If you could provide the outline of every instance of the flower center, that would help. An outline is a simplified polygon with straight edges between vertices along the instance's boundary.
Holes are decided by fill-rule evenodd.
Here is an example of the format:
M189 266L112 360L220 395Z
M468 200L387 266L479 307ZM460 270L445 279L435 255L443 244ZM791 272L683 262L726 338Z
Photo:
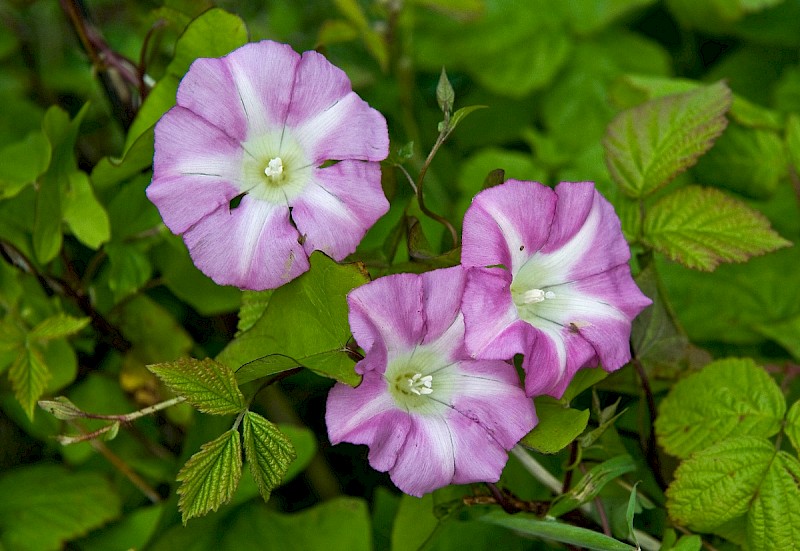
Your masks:
M406 379L407 389L400 389L404 392L409 392L416 395L425 395L433 393L432 384L432 375L422 376L422 373L416 373L410 378Z
M280 180L283 173L283 163L281 157L275 157L270 160L267 166L264 170L265 175L273 181Z
M554 292L550 291L544 291L540 289L530 289L520 294L516 302L523 304L533 304L545 301L547 299L552 299L556 296Z

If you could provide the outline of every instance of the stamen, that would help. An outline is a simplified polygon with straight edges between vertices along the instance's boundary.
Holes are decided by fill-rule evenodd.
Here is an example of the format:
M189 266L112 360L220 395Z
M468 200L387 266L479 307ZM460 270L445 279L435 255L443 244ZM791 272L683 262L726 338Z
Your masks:
M555 293L551 291L544 291L540 289L531 289L522 294L521 298L522 304L530 304L542 302L546 299L552 299L556 297Z
M275 178L281 175L283 171L283 165L281 157L277 157L270 160L268 165L264 171L265 175L271 178Z
M428 375L423 377L421 373L416 373L411 378L407 379L408 389L410 392L416 395L427 395L432 393L432 376Z

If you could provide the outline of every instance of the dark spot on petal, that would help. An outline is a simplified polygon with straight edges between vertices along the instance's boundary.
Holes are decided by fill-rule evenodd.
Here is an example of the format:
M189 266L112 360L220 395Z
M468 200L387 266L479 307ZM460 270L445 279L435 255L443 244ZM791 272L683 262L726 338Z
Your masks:
M520 245L519 250L519 251L523 251L525 247L523 246L525 245Z
M299 235L297 240L300 245L303 245L305 242L307 238L307 235L305 234L301 234L303 235Z
M229 205L229 210L234 210L238 207L246 193L241 193L230 200Z

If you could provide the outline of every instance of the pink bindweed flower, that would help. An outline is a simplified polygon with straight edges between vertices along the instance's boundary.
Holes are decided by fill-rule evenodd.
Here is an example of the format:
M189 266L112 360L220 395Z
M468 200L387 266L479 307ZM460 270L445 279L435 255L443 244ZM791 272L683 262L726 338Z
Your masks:
M560 397L579 368L599 365L609 372L619 368L630 360L629 340L632 319L651 302L633 282L628 264L630 252L613 208L595 189L591 182L561 183L553 190L538 183L510 180L503 184L483 191L475 197L464 218L463 231L462 265L469 268L462 307L466 326L465 344L473 357L485 359L508 359L519 353L524 354L525 388L529 396L544 394Z
M417 497L451 483L496 482L507 460L507 451L535 426L536 418L532 400L525 396L514 368L504 361L470 359L464 347L464 326L460 303L465 281L464 270L460 266L417 275L405 273L380 278L348 294L351 328L357 341L366 351L365 358L355 366L364 379L356 389L337 382L328 396L326 416L329 437L332 443L348 442L369 445L369 463L378 471L388 471L393 482L404 492Z
M367 229L389 209L381 187L379 162L388 155L388 134L385 119L355 94L345 73L328 62L322 55L312 51L299 55L287 45L266 41L245 45L224 57L196 59L178 87L177 105L168 111L155 126L155 151L152 182L146 194L158 208L167 227L184 238L195 264L217 283L257 290L278 287L309 269L308 255L319 249L338 261L354 251Z

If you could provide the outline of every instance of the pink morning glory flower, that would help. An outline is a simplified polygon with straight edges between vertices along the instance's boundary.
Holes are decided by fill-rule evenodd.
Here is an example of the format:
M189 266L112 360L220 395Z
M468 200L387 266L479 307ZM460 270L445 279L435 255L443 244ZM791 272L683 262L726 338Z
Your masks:
M169 230L182 235L196 265L217 283L257 290L278 287L309 269L308 255L319 249L338 261L353 252L368 228L389 209L381 187L379 162L388 155L388 134L385 119L353 92L347 75L313 50L299 55L287 45L266 41L245 45L224 57L196 59L179 85L176 106L168 111L155 126L155 151L152 182L146 194L158 208Z
M465 343L473 357L485 359L508 359L519 353L524 354L525 388L529 396L544 394L560 397L579 368L601 365L608 371L618 369L630 360L629 342L632 319L652 301L642 294L632 279L628 263L630 252L614 209L595 189L592 182L561 183L554 190L538 183L510 180L503 184L483 191L475 197L464 218L463 231L462 265L469 268L462 306L466 325Z
M535 426L536 418L532 400L525 396L514 367L504 361L471 359L464 348L464 325L460 302L465 283L465 271L460 266L420 274L399 274L380 278L348 294L351 328L357 341L366 351L365 358L355 366L364 379L356 389L337 382L328 396L326 418L330 440L335 444L345 441L369 446L369 462L378 471L388 471L393 482L404 492L417 497L451 483L496 482L507 460L507 451Z

